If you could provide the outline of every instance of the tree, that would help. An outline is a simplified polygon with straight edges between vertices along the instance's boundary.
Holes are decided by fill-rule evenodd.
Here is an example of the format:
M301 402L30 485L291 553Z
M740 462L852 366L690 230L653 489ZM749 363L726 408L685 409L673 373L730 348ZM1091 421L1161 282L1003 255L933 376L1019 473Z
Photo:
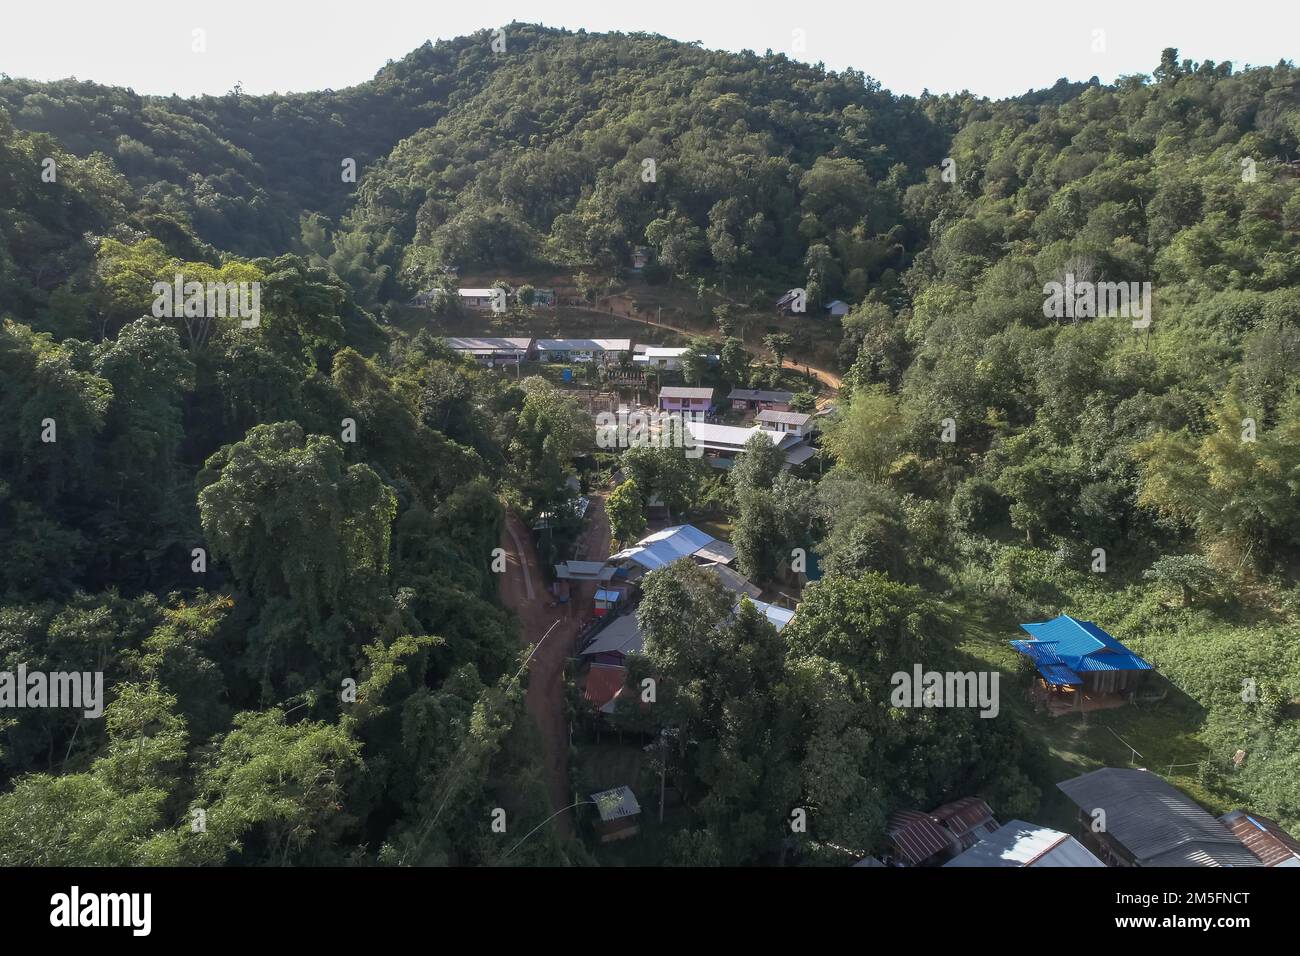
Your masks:
M671 738L672 777L702 819L725 864L753 863L776 849L798 792L794 758L797 717L787 706L784 645L774 628L746 597L733 611L733 597L725 592L715 576L683 559L648 576L637 616L645 635L645 671L658 675L658 700L651 713L660 732ZM634 680L641 674L634 665Z
M519 412L508 452L511 470L515 486L535 512L549 510L568 498L564 481L570 473L573 456L587 450L595 441L591 420L577 403L543 378L531 376L522 383L525 394L523 405Z
M714 345L710 340L702 338L696 338L691 340L687 350L680 358L683 377L689 383L695 386L699 386L705 374L712 363L714 354Z
M785 464L785 454L774 440L771 432L761 431L755 433L746 441L743 451L737 458L730 472L731 483L736 494L757 489L770 489Z
M388 568L391 527L397 508L396 497L368 465L345 463L342 447L332 438L305 434L297 423L288 422L255 426L243 441L223 448L208 459L197 480L199 516L212 559L225 562L235 582L259 610L258 623L250 632L245 666L267 684L290 675L328 675L350 665L348 617L357 618L383 588Z
M849 405L832 418L824 433L823 444L848 471L876 482L883 481L889 466L900 449L906 423L893 397L882 387L877 386L854 395Z
M783 366L785 357L793 343L791 335L784 332L768 333L763 338L764 346L775 355L775 363L778 368Z
M605 505L612 535L615 541L624 543L635 540L644 532L646 525L643 498L635 480L629 479L618 486L607 498Z

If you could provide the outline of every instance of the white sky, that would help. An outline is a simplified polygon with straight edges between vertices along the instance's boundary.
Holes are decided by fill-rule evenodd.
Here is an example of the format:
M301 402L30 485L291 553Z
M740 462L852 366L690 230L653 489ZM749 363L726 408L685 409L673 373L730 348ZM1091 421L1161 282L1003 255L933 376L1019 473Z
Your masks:
M0 73L46 80L70 76L157 94L225 93L238 81L248 93L342 88L370 78L389 59L397 59L428 39L449 38L517 20L591 31L646 31L725 50L777 51L833 69L857 67L897 93L971 91L997 98L1049 86L1062 75L1076 81L1152 71L1164 46L1177 46L1182 57L1260 65L1300 55L1300 0L1181 0L1094 0L1088 4L1055 0L835 0L751 0L742 3L719 0L477 0L471 3L400 0L12 0L0 7ZM192 52L192 30L206 30L207 51ZM1104 31L1104 51L1093 51L1095 31ZM795 30L804 30L805 50L795 50Z

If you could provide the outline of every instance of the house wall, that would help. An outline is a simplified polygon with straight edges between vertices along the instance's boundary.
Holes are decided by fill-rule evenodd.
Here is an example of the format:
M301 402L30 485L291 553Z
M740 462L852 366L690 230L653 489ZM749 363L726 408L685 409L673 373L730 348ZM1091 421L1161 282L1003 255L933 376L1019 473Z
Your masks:
M660 398L660 410L674 411L706 412L709 407L709 399L691 399L669 398Z
M1093 817L1081 809L1079 816L1080 828L1079 842L1109 867L1135 867L1137 863L1125 848L1107 833L1093 831Z
M1141 671L1111 671L1107 672L1085 672L1083 676L1085 690L1094 693L1125 693L1138 687L1145 672Z

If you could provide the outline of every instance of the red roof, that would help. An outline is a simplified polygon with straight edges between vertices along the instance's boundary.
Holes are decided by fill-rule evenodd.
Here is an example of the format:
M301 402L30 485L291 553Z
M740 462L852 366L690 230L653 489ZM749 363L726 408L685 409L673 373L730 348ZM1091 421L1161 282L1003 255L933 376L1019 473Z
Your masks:
M1220 818L1240 841L1267 867L1275 866L1300 856L1300 843L1273 821L1262 815L1236 810Z
M972 796L959 799L943 805L933 811L931 815L936 818L954 833L960 835L982 824L993 820L993 813L985 801L978 797Z
M888 836L898 855L912 865L918 865L951 845L951 837L931 815L912 810L897 811L890 817L888 825Z
M624 688L628 674L627 668L621 666L597 663L592 665L587 674L584 696L597 709L602 708L615 699Z

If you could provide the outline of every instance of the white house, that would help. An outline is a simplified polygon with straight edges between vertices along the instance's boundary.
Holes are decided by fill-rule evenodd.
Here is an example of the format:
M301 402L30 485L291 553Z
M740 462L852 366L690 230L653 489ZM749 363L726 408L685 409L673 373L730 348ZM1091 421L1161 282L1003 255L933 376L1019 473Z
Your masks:
M643 352L639 351L633 358L635 364L667 370L681 370L681 356L690 350L684 347L678 348L647 346Z
M768 430L804 437L812 430L811 425L812 415L790 411L778 411L766 409L758 414L755 419L759 426Z
M631 351L631 339L606 339L538 339L536 345L538 357L541 361L558 362L591 362L608 365L617 364L623 355Z

